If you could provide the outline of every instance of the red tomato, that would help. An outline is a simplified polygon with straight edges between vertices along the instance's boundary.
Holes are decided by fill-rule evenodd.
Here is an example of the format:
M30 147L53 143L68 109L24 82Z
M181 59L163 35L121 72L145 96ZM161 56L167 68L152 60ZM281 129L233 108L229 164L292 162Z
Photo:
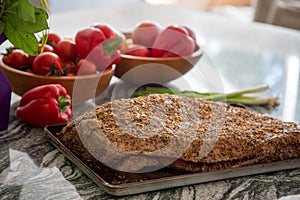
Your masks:
M183 34L181 35L189 35L189 34L186 28L184 28L175 24L173 25L168 26L165 30L172 30L177 31L173 33L176 34L176 32L181 33Z
M28 55L26 53L19 49L15 49L10 53L6 55L3 56L3 62L9 66L17 69L21 69L22 67L30 65L28 58Z
M97 28L103 32L107 40L108 39L115 39L117 37L121 37L124 42L126 38L124 34L117 30L115 28L108 24L102 23L96 23L98 24L94 24L93 27ZM125 48L124 45L126 45L122 42L118 47L119 51L121 48Z
M119 62L121 58L120 57L120 50L116 49L112 54L113 55L107 55L105 54L103 44L96 46L92 52L86 57L86 59L96 64L98 70L101 71L105 69L113 64L115 64Z
M74 62L70 61L66 62L64 62L63 70L65 75L69 74L70 73L75 73L76 65Z
M109 38L118 36L120 33L110 25L108 24L102 23L99 23L95 24L92 26L102 31L104 34L107 40Z
M50 52L54 53L55 52L53 47L51 45L47 44L45 44L44 47L43 52ZM29 58L28 58L31 65L32 65L33 62L36 57L37 56L33 56L29 55ZM38 54L42 53L41 52L42 45L40 42L38 45Z
M41 75L54 76L61 76L63 73L63 64L59 56L54 53L50 52L43 52L36 57L32 65L32 69L33 73Z
M188 35L193 38L193 39L196 43L196 35L194 31L189 27L187 26L183 26L183 28L184 28L188 31Z
M37 56L33 56L29 55L28 58L28 60L30 64L31 66L33 62L36 57Z
M152 47L152 56L155 57L169 57L186 56L190 55L194 52L195 48L195 41L189 36L188 31L184 28L177 25L170 25L161 32L157 37Z
M74 73L67 73L66 76L73 77L77 75Z
M29 73L33 73L32 69L29 68L29 69L24 70Z
M50 45L49 44L45 44L43 48L43 52L53 52L54 53L55 52L54 48ZM38 48L38 53L41 53L42 49L42 45L43 44L39 43Z
M33 62L36 57L36 56L29 55L28 58L30 64L32 65Z
M70 61L74 61L77 57L77 50L75 42L71 40L65 39L67 40L62 40L58 42L55 49L55 53L65 62Z
M137 26L132 33L132 39L134 44L138 44L148 47L146 48L151 48L157 36L161 31L161 28L159 24L151 21L144 21L137 25Z
M48 33L47 36L48 34L47 44L48 44L55 48L57 44L61 39L59 35L55 33Z
M95 74L97 70L97 69L96 65L92 62L88 60L85 59L81 59L81 61L80 59L76 66L76 74L78 75L82 75Z
M112 61L112 63L108 66L114 65L112 64L117 64L121 59L121 55L120 57L121 53L120 50L116 50L112 56L111 55Z
M128 46L124 53L124 54L136 56L150 57L151 56L151 52L147 47L140 45L136 44L132 44Z
M78 31L75 37L75 42L77 50L78 53L80 58L85 58L95 47L106 39L104 33L98 29L93 27L89 27L91 28L86 28L82 30Z

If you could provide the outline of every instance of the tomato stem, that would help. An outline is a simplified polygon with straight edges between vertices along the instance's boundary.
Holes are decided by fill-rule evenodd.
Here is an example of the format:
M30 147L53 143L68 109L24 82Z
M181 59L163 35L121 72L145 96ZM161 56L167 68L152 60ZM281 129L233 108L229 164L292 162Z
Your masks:
M120 37L115 38L114 40L110 40L106 41L103 48L104 48L104 51L105 55L109 55L109 56L113 55L113 54L116 50L120 44L121 44L123 39Z

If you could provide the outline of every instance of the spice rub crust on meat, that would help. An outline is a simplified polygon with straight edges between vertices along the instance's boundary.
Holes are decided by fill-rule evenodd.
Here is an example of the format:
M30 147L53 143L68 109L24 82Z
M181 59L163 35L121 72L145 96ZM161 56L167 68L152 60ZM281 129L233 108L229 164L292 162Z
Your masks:
M237 167L255 164L296 158L300 158L300 128L298 124L291 122L286 122L242 108L229 105L225 103L208 101L198 98L181 97L167 94L153 94L148 96L126 99L121 99L112 101L99 106L68 123L58 135L59 139L72 151L80 154L82 158L90 161L94 159L109 163L118 170L127 169L138 170L143 167L154 165L159 165L194 172L204 172Z

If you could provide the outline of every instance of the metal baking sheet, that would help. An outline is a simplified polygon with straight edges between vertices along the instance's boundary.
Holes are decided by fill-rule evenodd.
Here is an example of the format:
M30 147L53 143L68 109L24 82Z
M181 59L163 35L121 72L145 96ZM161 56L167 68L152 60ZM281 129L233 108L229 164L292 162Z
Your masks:
M65 146L56 136L56 133L60 131L65 125L48 126L45 127L45 132L51 143L55 146L80 169L107 193L116 196L122 196L170 188L196 184L232 178L278 171L290 169L300 168L300 158L289 160L255 165L220 171L203 173L186 173L175 171L170 171L170 169L164 169L158 172L152 172L151 174L137 174L142 179L138 180L132 179L130 182L114 184L113 182L107 180L107 177L119 176L111 172L111 175L107 166L102 166L101 170L105 170L105 173L100 173L85 163ZM143 179L144 175L148 178Z

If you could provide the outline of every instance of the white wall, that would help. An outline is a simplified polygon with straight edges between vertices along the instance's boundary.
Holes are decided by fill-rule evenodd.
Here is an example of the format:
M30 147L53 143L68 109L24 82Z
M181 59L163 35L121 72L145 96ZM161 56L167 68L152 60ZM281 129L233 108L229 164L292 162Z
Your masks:
M127 2L129 3L134 2L141 1L143 0L47 0L51 9L51 12L54 13L70 11L82 9L86 9L90 8L103 6L121 3L125 3Z

